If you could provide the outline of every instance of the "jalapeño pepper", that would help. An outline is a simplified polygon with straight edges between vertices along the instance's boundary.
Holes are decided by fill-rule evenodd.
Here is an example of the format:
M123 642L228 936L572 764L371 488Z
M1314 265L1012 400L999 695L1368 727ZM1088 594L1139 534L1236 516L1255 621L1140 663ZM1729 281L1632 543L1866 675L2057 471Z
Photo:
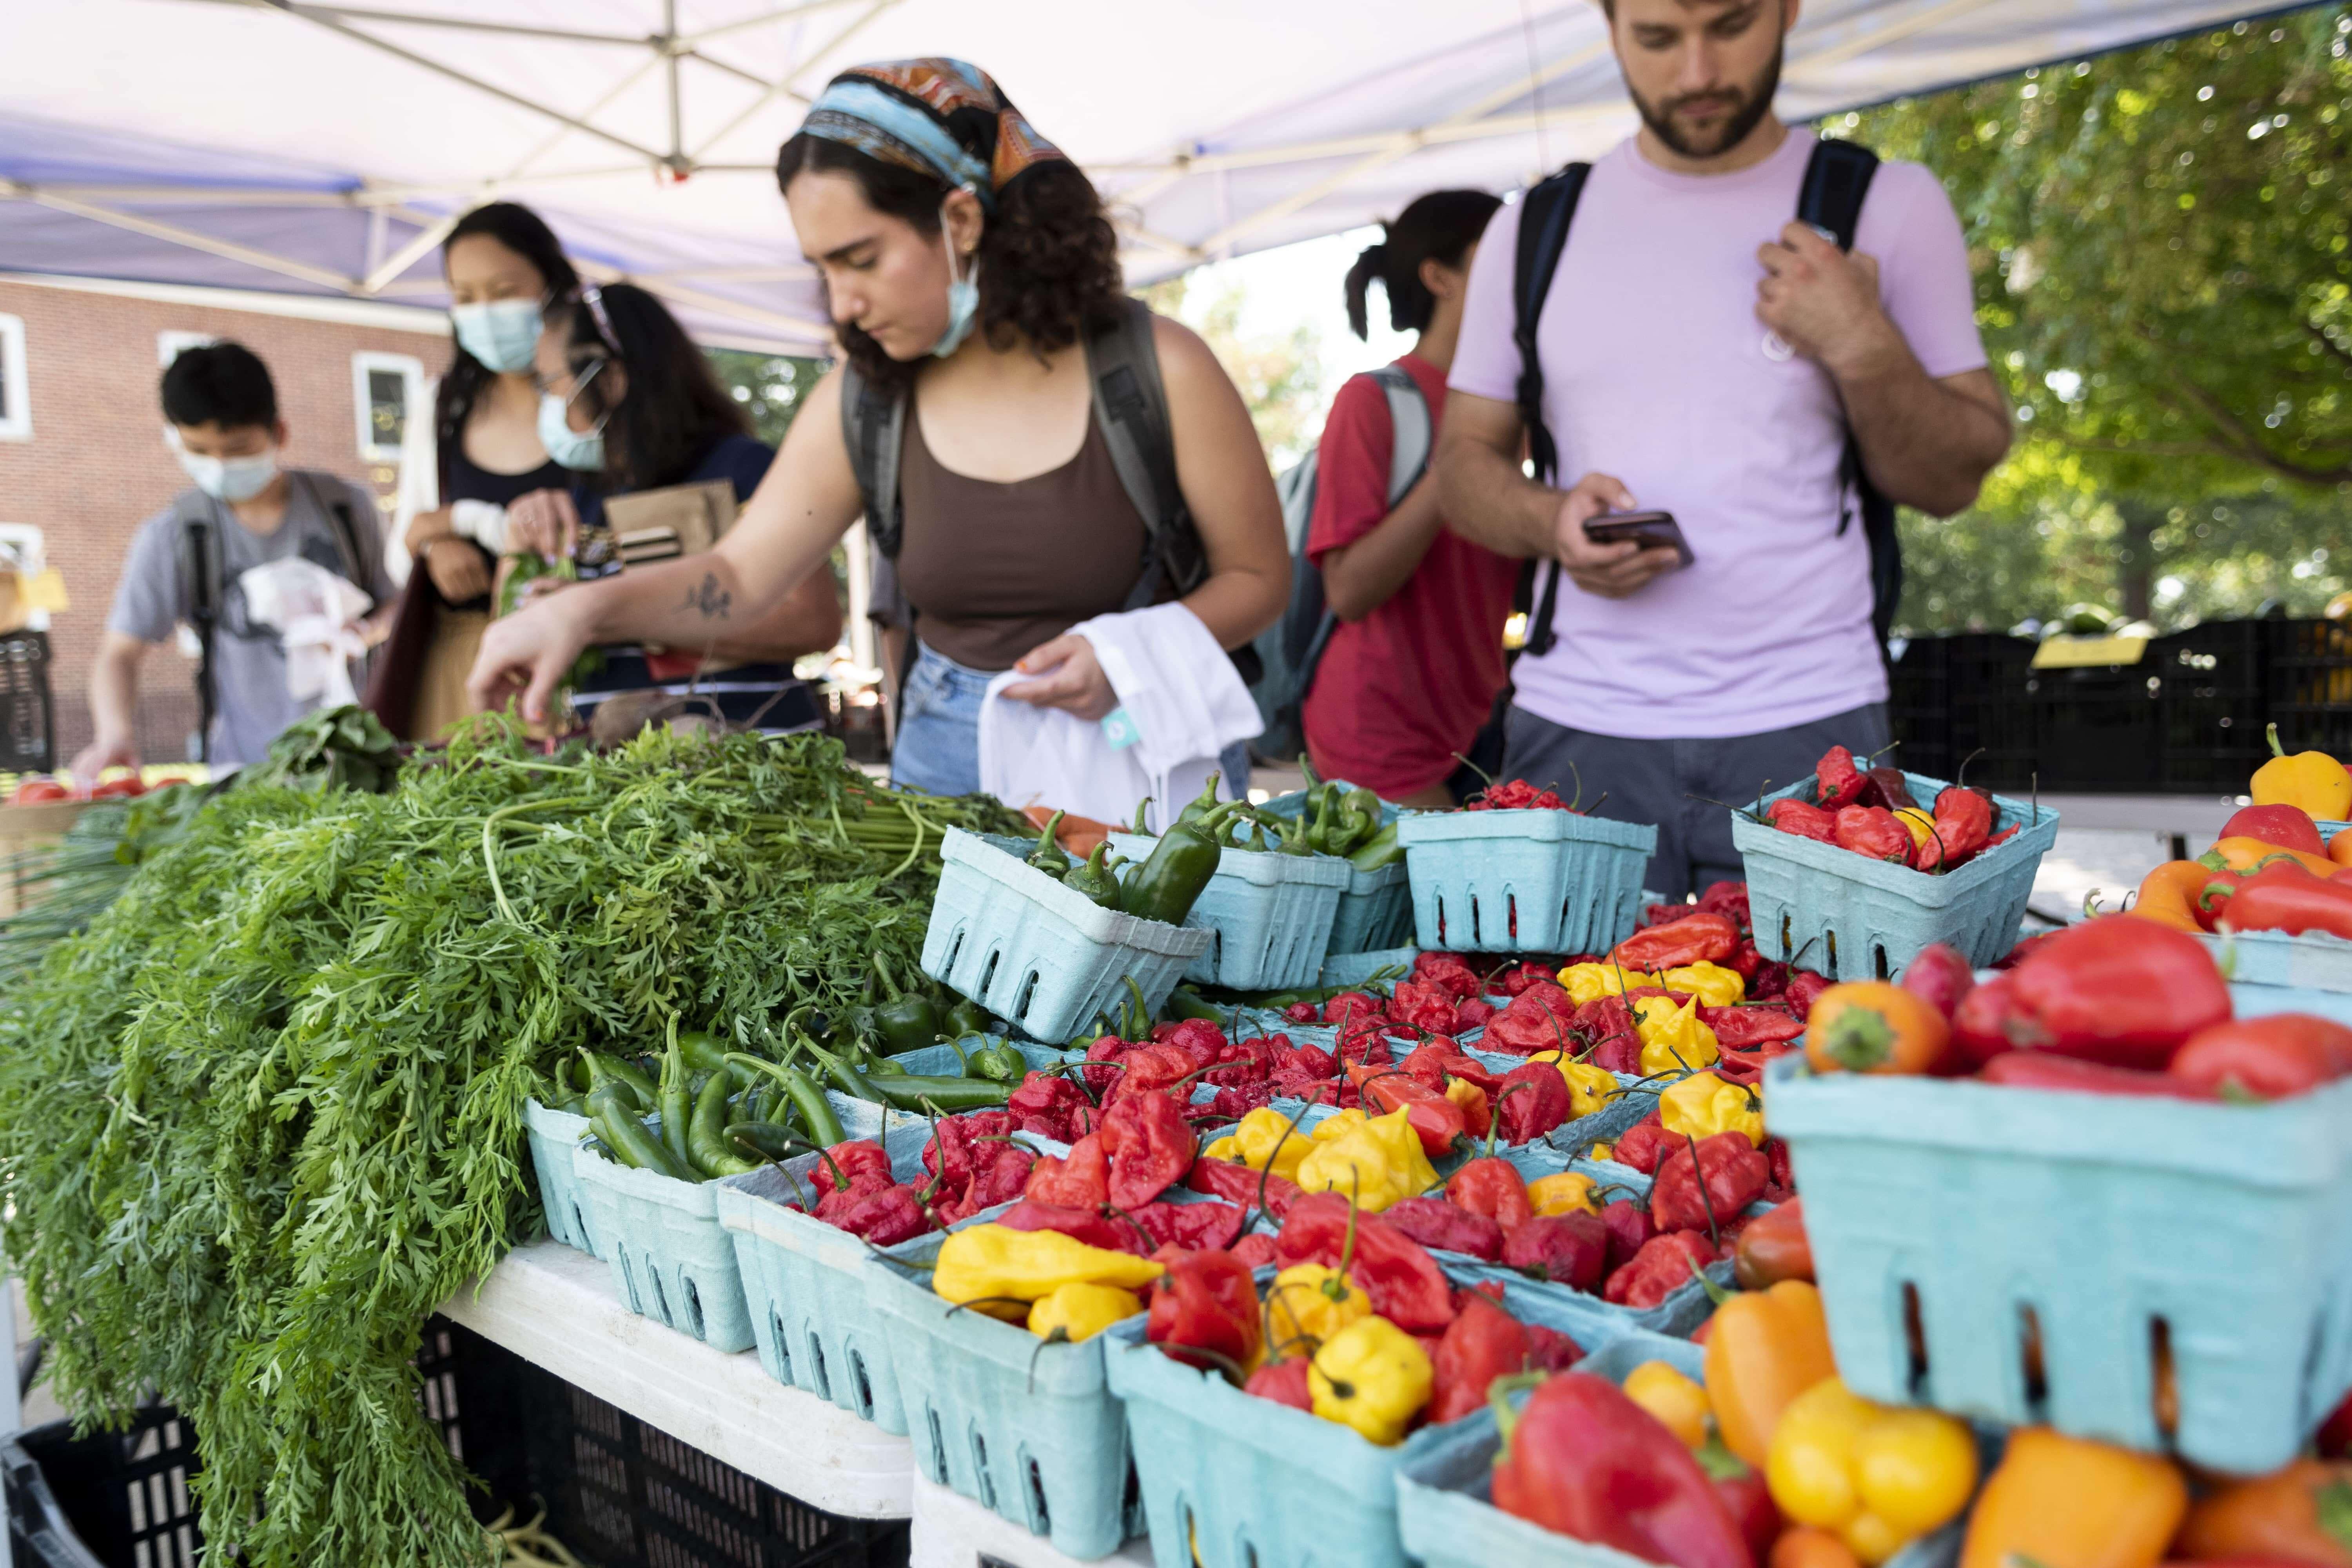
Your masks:
M976 1002L969 999L961 999L955 1003L945 1016L943 1032L952 1037L990 1033L992 1020L985 1008Z
M874 972L886 994L886 1000L871 1010L872 1026L882 1040L886 1056L929 1047L940 1032L940 1021L935 1005L926 997L910 990L902 992L877 955Z
M1006 1040L990 1044L972 1053L968 1061L971 1076L994 1082L1017 1085L1024 1079L1029 1069L1027 1059L1017 1047Z
M1220 773L1213 770L1208 775L1202 794L1182 808L1177 818L1178 824L1188 824L1196 822L1218 808L1217 792L1220 780Z
M1358 870L1376 870L1402 860L1406 853L1398 835L1397 826L1392 823L1382 826L1370 837L1349 855L1349 863Z
M1157 840L1148 858L1124 886L1119 908L1132 916L1181 925L1216 871L1223 854L1216 837L1228 821L1233 803L1227 803L1192 821L1180 820Z
M1098 906L1114 910L1118 909L1121 889L1119 880L1105 861L1109 847L1107 840L1097 845L1084 864L1070 871L1064 879L1065 886L1081 894Z
M1058 827L1066 813L1056 809L1044 826L1037 845L1026 858L1025 863L1057 879L1064 878L1071 868L1072 861L1057 842Z

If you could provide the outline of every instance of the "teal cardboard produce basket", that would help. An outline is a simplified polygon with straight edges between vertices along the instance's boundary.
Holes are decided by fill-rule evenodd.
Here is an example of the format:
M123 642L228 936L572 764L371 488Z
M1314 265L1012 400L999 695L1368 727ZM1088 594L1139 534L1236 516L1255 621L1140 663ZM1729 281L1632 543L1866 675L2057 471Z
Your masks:
M557 1242L610 1261L608 1248L598 1244L589 1200L573 1170L574 1149L587 1134L588 1121L584 1116L552 1109L533 1099L525 1103L525 1122L532 1162L549 1233Z
M1465 952L1572 953L1604 951L1633 931L1639 916L1642 880L1658 836L1655 827L1554 810L1508 809L1414 814L1399 822L1399 836L1405 847L1419 947Z
M1316 984L1328 952L1340 903L1354 873L1346 859L1325 856L1302 856L1227 847L1223 850L1217 869L1183 923L1185 930L1207 934L1209 943L1184 972L1189 981L1245 991L1280 990ZM1112 847L1139 862L1148 858L1157 839L1113 833Z
M723 1352L751 1350L755 1342L733 1245L717 1217L718 1182L686 1182L649 1170L631 1169L606 1159L586 1142L573 1149L574 1174L587 1196L593 1232L607 1244L617 1290L630 1310Z

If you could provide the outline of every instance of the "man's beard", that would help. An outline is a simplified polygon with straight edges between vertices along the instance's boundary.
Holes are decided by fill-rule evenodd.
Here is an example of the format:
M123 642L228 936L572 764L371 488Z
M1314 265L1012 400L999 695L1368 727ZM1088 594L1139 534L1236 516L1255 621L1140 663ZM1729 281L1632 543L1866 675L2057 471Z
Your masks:
M1759 79L1738 90L1738 102L1711 144L1696 143L1675 124L1675 114L1683 105L1721 95L1717 93L1692 95L1668 100L1655 106L1628 88L1644 123L1672 152L1687 158L1705 159L1721 155L1742 143L1771 110L1782 69L1784 45L1778 46Z

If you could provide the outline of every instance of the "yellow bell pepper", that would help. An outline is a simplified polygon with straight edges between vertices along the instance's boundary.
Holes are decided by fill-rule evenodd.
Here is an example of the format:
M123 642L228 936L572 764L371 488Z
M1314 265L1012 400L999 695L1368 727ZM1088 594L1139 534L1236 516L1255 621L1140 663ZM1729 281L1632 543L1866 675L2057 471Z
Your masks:
M1577 1212L1598 1213L1600 1205L1593 1195L1594 1183L1591 1177L1573 1172L1559 1172L1527 1184L1527 1193L1533 1214L1538 1215L1559 1215Z
M1702 1004L1711 1006L1730 1006L1746 999L1745 981L1738 972L1709 962L1701 962L1694 964L1665 970L1664 976L1665 987L1670 991L1696 996Z
M1584 963L1571 966L1559 976L1559 983L1580 1005L1603 996L1622 994L1625 990L1664 986L1664 978L1658 974L1623 969L1613 963Z
M1269 1332L1268 1352L1272 1359L1285 1360L1309 1355L1350 1324L1371 1314L1368 1296L1333 1268L1315 1264L1297 1264L1280 1270L1265 1297Z
M1315 1415L1350 1427L1370 1442L1385 1447L1400 1443L1409 1424L1428 1403L1433 1382L1433 1368L1420 1342L1384 1318L1366 1315L1340 1330L1316 1352L1309 1364L1309 1389Z
M2151 1568L2162 1560L2189 1508L2188 1489L2179 1469L2165 1459L2035 1427L2017 1429L1971 1514L1959 1568L2009 1568L2026 1560L2048 1568Z
M1113 1324L1145 1310L1141 1301L1133 1292L1116 1287L1082 1282L1066 1283L1034 1302L1026 1320L1029 1331L1042 1339L1050 1337L1057 1328L1069 1342L1084 1342Z
M1854 1394L1833 1375L1816 1384L1788 1405L1771 1436L1765 1477L1775 1501L1789 1520L1833 1531L1866 1564L1881 1564L1914 1539L1939 1528L1960 1513L1974 1492L1978 1472L1974 1441L1965 1423L1933 1410L1886 1407Z
M1066 1283L1090 1283L1135 1289L1152 1282L1165 1271L1160 1264L1129 1254L1093 1247L1055 1230L1020 1231L987 1223L950 1234L941 1247L934 1270L932 1287L940 1298L958 1304L992 1298L1034 1302Z
M1665 1361L1654 1360L1638 1364L1622 1381L1622 1391L1637 1405L1647 1410L1690 1448L1698 1449L1706 1444L1712 1412L1705 1388Z
M1633 1003L1637 1031L1642 1041L1640 1063L1645 1077L1679 1070L1698 1071L1714 1065L1720 1058L1716 1033L1696 1016L1697 999L1694 997L1678 1005L1667 997L1643 997Z
M2268 728L2268 740L2274 756L2252 773L2250 795L2254 805L2288 805L2298 806L2318 821L2342 821L2352 817L2352 776L2342 763L2325 752L2310 750L2289 756L2283 749L2275 723Z
M1402 1108L1382 1117L1359 1117L1337 1136L1325 1139L1319 1127L1314 1145L1299 1164L1295 1180L1307 1192L1329 1191L1352 1194L1360 1209L1377 1214L1436 1184L1438 1179L1418 1136L1408 1122L1408 1111Z
M1312 1134L1304 1129L1292 1130L1290 1118L1269 1107L1260 1107L1246 1113L1227 1136L1216 1140L1204 1150L1204 1156L1264 1171L1271 1159L1273 1175L1294 1181L1297 1168L1312 1146Z
M1703 1139L1723 1131L1736 1131L1746 1136L1753 1146L1760 1148L1766 1138L1760 1104L1752 1091L1705 1072L1679 1079L1659 1096L1660 1120L1666 1131L1678 1137Z

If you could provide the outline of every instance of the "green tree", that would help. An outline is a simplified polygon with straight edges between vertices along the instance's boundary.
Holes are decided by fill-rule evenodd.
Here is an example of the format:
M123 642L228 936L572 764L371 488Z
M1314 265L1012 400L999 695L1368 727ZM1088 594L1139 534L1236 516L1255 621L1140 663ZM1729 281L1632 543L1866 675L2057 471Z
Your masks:
M818 359L763 354L738 350L712 349L706 352L720 379L751 416L758 438L779 447L802 402L824 374L828 362Z
M1944 176L1968 232L1987 348L2018 405L2020 447L1971 512L1948 526L1906 519L1914 584L1904 618L1924 626L1998 624L2086 596L2170 620L2247 610L2272 597L2308 613L2352 577L2341 542L2352 507L2352 7L2336 5L1897 103L1832 125L1892 156L1921 160Z
M1276 469L1286 468L1311 449L1319 437L1324 406L1319 331L1312 322L1301 321L1283 335L1245 332L1241 321L1245 292L1238 282L1230 282L1202 298L1192 295L1188 276L1181 275L1139 291L1156 311L1182 320L1202 336L1234 381L1251 413L1259 438Z

